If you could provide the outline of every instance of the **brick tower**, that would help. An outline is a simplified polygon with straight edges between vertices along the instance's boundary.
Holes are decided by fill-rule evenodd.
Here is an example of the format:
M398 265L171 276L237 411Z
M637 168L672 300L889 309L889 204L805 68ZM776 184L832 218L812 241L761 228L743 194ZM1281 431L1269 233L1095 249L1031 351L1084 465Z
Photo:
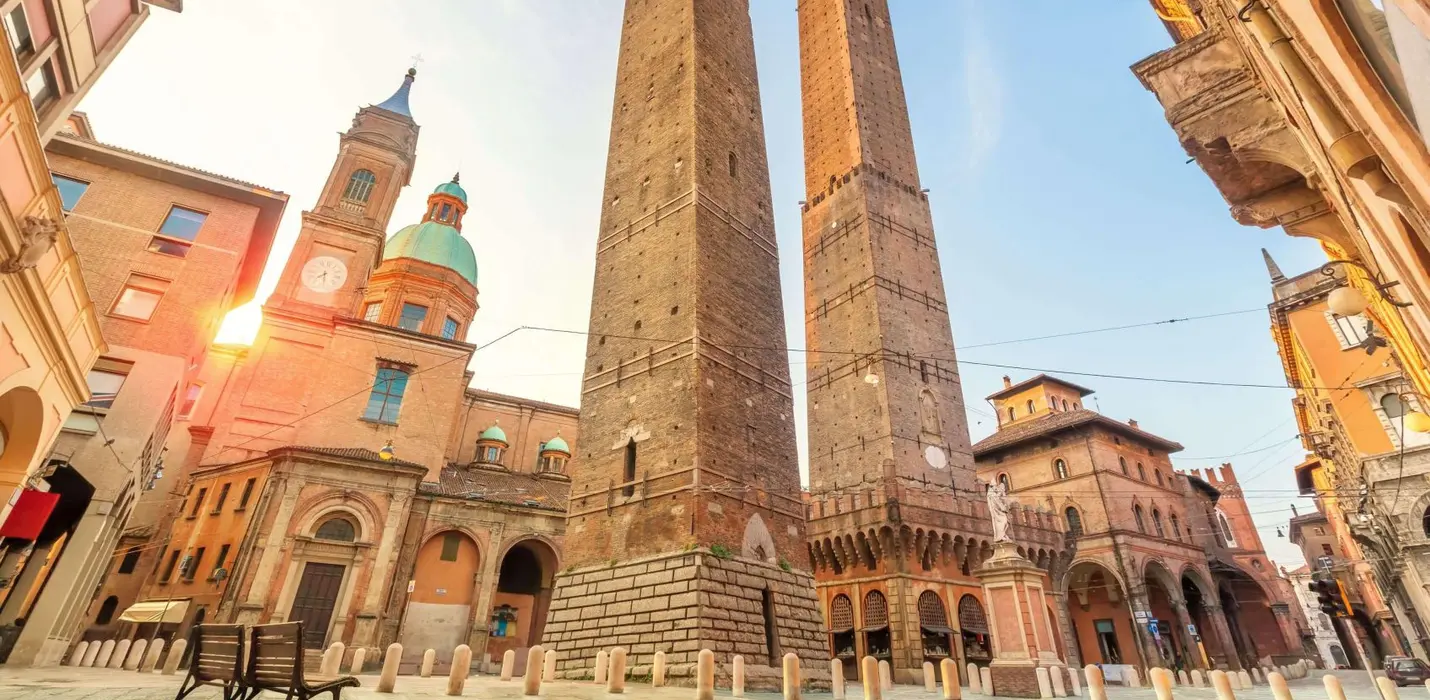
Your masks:
M781 654L794 651L804 660L807 679L818 674L824 654L812 578L802 571L806 553L775 238L748 0L628 0L621 42L580 416L583 445L574 457L564 573L557 581L545 640L558 650L565 677L588 676L598 648L625 645L638 675L662 649L677 680L692 674L698 649L713 648L723 670L731 654L744 655L752 684L774 686Z
M922 661L944 658L986 664L992 657L977 569L993 552L984 494L976 480L948 311L927 197L920 183L887 0L803 0L798 6L807 194L803 215L811 492L810 549L824 611L829 611L830 651L850 662L867 654L889 660L900 682L918 682ZM1021 509L1012 532L1027 557L1046 570L1062 559L1062 541L1053 518L1035 509Z

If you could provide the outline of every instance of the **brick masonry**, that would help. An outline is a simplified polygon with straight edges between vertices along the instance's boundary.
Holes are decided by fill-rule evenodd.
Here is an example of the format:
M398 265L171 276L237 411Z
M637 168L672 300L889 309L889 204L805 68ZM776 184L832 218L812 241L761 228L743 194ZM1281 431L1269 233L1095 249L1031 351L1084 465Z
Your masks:
M1036 666L1031 665L1005 666L996 664L991 665L989 669L995 692L1001 697L1019 697L1038 698L1042 696L1037 681ZM1061 671L1061 668L1054 667L1049 670L1055 672Z
M781 656L791 652L798 654L807 687L827 688L829 682L825 633L809 574L742 558L721 559L702 549L568 571L557 578L555 596L543 639L559 652L558 675L571 679L591 679L597 651L622 646L630 653L627 664L631 677L649 676L655 652L665 651L670 683L693 685L698 651L707 647L716 653L718 683L728 685L732 655L743 655L749 689L779 689ZM766 636L765 591L770 594L777 642L772 653Z

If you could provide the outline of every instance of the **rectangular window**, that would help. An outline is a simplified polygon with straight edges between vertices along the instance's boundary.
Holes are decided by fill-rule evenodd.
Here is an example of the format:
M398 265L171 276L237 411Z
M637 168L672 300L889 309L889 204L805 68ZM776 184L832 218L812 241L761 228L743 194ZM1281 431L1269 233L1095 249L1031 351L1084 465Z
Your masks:
M460 545L462 535L454 532L449 532L444 534L440 559L443 561L449 561L453 562L457 561Z
M409 303L404 303L402 308L398 326L405 329L413 331L419 331L427 313L427 307Z
M148 250L155 252L182 257L186 256L191 244L195 241L208 214L173 205L160 227L157 235L152 238Z
M1344 348L1357 347L1367 339L1368 335L1367 320L1364 315L1358 314L1351 316L1341 316L1333 314L1331 316Z
M379 318L382 306L380 302L371 302L366 305L364 310L363 319L369 322L377 322Z
M92 398L83 405L91 408L104 409L111 408L127 377L127 373L98 369L91 369L87 375L87 379Z
M178 419L183 420L189 419L192 415L202 394L203 386L201 383L191 383L186 390L183 402L179 411Z
M4 30L17 58L23 59L34 53L35 49L23 3L17 3L14 9L3 17Z
M86 191L90 183L52 173L52 180L56 186L62 202L63 209L67 212L72 211Z
M1095 620L1095 630L1103 664L1121 664L1120 651L1114 625L1112 620Z
M216 580L218 571L224 567L230 547L230 544L223 544L220 549L216 560L207 580Z
M139 547L134 547L127 550L117 570L117 574L131 574L135 569L141 554Z
M37 115L42 113L48 105L58 97L58 89L52 62L47 60L38 67L26 82L26 87L30 97L32 105Z
M395 423L398 417L409 374L405 371L395 368L383 367L378 370L367 407L363 415L364 419L390 423Z
M160 578L161 583L166 583L171 580L176 567L181 552L177 549L171 552L164 569L163 573Z
M200 488L190 510L189 517L196 517L201 508L206 496L207 488Z
M1323 543L1321 546L1322 551L1325 556L1334 556L1334 551L1330 544Z
M240 497L238 505L234 510L240 511L245 509L249 501L256 482L256 477L254 478L249 478L246 482Z
M184 570L182 578L186 581L193 581L200 568L205 552L205 547L198 547L195 551Z
M150 320L170 283L166 280L134 274L130 275L117 298L111 311L111 315L146 321Z
M221 512L230 491L231 483L224 483L221 488L217 497L215 505L211 512L211 513L216 515Z
M459 328L459 322L450 317L447 317L444 322L443 328L440 336L447 339L455 339Z

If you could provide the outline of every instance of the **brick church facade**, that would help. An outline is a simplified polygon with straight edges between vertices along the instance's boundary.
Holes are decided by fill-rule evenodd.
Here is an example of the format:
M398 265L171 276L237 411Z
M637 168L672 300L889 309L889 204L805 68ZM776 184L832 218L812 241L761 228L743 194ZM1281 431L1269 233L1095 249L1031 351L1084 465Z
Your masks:
M428 647L446 664L455 646L469 643L479 664L540 640L561 552L570 479L565 468L577 442L575 409L472 389L468 365L476 348L463 340L478 310L477 261L463 228L469 202L457 176L433 189L421 221L386 234L398 194L407 184L417 154L418 128L408 104L415 73L410 71L398 92L378 105L362 108L341 138L332 171L314 208L304 212L301 230L252 346L212 345L185 396L186 404L165 448L178 473L144 495L90 609L87 639L179 637L197 622L261 623L302 620L309 650L337 642L374 650L400 640L416 662Z

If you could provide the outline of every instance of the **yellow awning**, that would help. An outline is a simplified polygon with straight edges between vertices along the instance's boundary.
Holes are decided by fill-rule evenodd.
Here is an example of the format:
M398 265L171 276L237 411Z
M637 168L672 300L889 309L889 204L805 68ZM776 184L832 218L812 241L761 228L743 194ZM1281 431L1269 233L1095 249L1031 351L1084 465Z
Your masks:
M136 603L125 610L119 619L126 622L143 623L161 622L166 623L179 623L183 621L189 603L187 599L166 601L144 601Z

